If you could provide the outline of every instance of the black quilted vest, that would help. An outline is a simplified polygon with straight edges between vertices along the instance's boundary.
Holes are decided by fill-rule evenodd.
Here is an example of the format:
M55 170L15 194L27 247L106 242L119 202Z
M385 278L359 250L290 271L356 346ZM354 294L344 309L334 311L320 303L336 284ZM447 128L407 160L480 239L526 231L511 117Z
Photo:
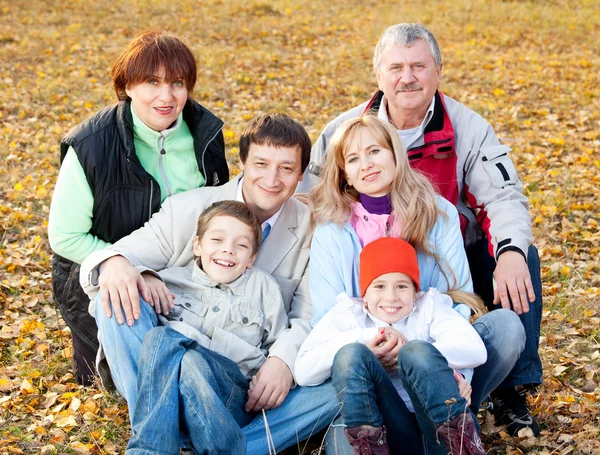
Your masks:
M94 197L94 203L91 233L104 241L113 243L142 226L160 207L161 196L159 185L150 174L145 171L136 155L133 140L133 122L129 101L122 101L98 112L71 130L61 141L61 164L70 146L74 148ZM188 99L183 110L183 118L193 135L195 152L198 166L206 180L206 186L222 185L228 181L229 175L227 163L224 154L224 142L221 130L223 122L192 99ZM97 330L94 319L87 313L89 300L79 285L79 265L54 253L52 282L54 299L58 306L65 321L75 335L85 340L86 344L97 348Z

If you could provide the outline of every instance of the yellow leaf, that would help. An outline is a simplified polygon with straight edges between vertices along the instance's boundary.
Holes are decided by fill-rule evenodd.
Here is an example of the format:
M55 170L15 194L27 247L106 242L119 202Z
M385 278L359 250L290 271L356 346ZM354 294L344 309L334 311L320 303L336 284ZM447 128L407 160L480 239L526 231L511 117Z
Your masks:
M18 191L23 191L23 186L21 182L18 182L14 187L15 190Z
M93 107L93 103L88 101L88 103L87 101L84 105L84 107L87 109L91 109Z
M26 379L25 378L21 384L21 390L30 391L34 390L33 389L33 387L31 383Z
M77 423L74 417L72 416L68 416L55 421L55 425L59 428L72 427L77 425Z

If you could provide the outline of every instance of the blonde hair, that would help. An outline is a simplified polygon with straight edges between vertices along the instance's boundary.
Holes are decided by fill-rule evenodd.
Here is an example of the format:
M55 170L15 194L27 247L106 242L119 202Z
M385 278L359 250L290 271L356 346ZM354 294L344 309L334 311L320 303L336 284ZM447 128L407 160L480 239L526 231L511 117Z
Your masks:
M361 128L367 128L374 136L380 145L393 152L396 166L390 192L390 199L395 219L402 225L401 238L413 246L417 251L421 251L440 262L427 241L428 234L434 226L439 216L447 216L438 207L435 190L427 178L412 169L409 164L407 154L396 132L387 122L383 122L373 115L363 115L363 116L345 121L335 132L327 149L326 158L321 182L317 185L311 194L310 199L314 222L318 224L333 222L341 226L349 219L351 212L351 204L359 200L359 194L346 180L344 156ZM450 287L450 281L446 278Z
M451 298L453 302L457 304L462 303L468 306L471 310L473 316L471 317L475 320L487 313L488 311L482 299L477 295L473 293L459 290L455 289L452 289L444 293Z

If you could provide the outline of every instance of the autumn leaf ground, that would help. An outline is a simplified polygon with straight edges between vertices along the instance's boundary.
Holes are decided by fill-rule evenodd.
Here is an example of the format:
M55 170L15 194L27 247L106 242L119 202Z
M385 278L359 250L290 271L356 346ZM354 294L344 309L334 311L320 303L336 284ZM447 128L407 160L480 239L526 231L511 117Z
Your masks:
M128 40L145 27L161 26L184 36L200 61L200 74L194 97L225 120L227 151L233 174L237 171L237 139L245 122L259 112L283 111L303 122L314 140L326 123L342 111L367 99L375 87L369 59L380 32L390 24L407 21L423 22L438 36L445 61L442 90L478 111L492 123L502 141L510 146L532 206L535 239L542 261L544 312L540 346L545 369L544 384L529 402L542 426L541 438L510 438L483 414L485 441L490 453L600 454L600 302L598 208L600 161L600 7L596 0L485 1L481 0L399 1L381 0L311 1L129 0L102 2L87 0L0 0L0 300L0 454L123 453L129 433L125 402L98 389L78 387L69 370L69 334L52 301L50 280L51 254L46 233L49 205L58 170L59 139L74 125L115 99L108 78L109 67Z

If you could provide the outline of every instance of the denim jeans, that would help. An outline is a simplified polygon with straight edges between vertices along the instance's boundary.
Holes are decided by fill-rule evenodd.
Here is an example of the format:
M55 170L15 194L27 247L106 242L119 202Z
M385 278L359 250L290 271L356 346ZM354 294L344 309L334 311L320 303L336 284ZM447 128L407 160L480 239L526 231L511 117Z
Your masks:
M400 351L398 357L398 369L402 383L410 398L415 410L414 414L409 411L386 372L370 349L359 343L346 345L336 354L332 370L333 382L343 404L342 414L348 428L361 425L386 426L391 453L423 454L423 438L428 446L428 453L446 454L447 449L437 442L436 433L437 427L468 410L465 399L461 397L454 375L445 358L432 344L417 339L406 344ZM456 400L451 406L445 403L449 400Z
M266 411L267 421L273 442L277 450L282 450L308 438L330 424L340 412L335 390L329 381L321 385L314 387L296 387L291 390L281 406ZM130 410L134 410L138 399L137 376L142 345L145 335L154 327L159 326L159 321L152 307L142 300L140 307L140 317L131 328L125 324L119 326L114 317L108 319L102 310L99 295L96 300L96 320L99 330L99 339L111 370L113 380L117 389L126 400ZM269 454L266 429L262 413L259 414L241 430L246 438L248 455ZM195 384L194 378L189 378L189 384ZM131 420L134 412L130 412Z
M525 331L519 317L511 310L500 309L486 314L480 318L473 324L473 328L477 331L483 341L487 351L487 362L476 368L471 382L472 390L470 410L474 413L478 412L482 401L486 399L493 390L500 384L513 368L525 346ZM328 455L352 455L353 451L343 434L343 428L348 425L343 418L338 418L326 438L326 450ZM429 454L429 445L427 444L426 449Z
M204 347L174 330L166 327L157 327L150 330L144 339L139 362L138 385L138 398L133 412L132 423L133 435L127 447L126 455L178 455L182 444L181 432L187 435L195 452L208 455L237 455L245 452L246 442L240 427L251 421L253 414L245 412L244 408L247 398L248 382L235 362Z
M532 244L527 251L527 263L535 295L535 301L530 303L530 309L528 313L523 313L519 317L525 329L526 341L524 350L512 371L500 385L502 388L520 385L531 384L537 385L542 383L542 366L538 350L539 346L540 330L542 315L542 289L540 269L540 262L537 249ZM487 240L482 240L470 246L467 250L467 254L472 275L475 292L481 296L490 311L498 309L501 305L493 306L493 289L492 282L493 274L496 264L494 258L489 255Z

